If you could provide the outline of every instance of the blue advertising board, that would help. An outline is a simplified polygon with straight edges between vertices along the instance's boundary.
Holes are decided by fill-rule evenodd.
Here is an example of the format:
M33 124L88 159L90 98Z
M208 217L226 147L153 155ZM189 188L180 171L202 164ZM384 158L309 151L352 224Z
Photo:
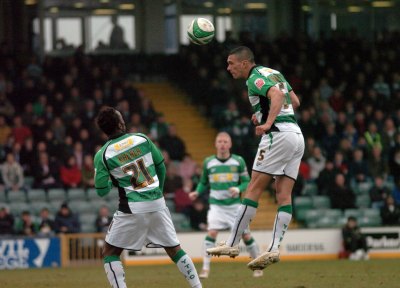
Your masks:
M61 259L60 238L52 238L3 238L5 239L0 238L0 269L34 268L47 267L59 267L61 264Z

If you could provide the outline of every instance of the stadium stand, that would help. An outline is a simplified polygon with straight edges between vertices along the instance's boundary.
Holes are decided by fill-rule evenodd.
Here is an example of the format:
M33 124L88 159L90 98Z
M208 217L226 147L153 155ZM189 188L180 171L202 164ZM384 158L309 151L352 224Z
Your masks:
M180 55L151 57L144 55L116 56L95 56L78 53L67 57L45 57L43 63L18 58L10 52L0 52L0 78L6 88L0 90L0 108L13 107L2 114L5 120L1 131L9 131L6 142L1 144L1 163L8 152L13 152L24 170L26 192L16 191L0 192L0 206L8 206L13 216L18 216L22 209L28 209L37 216L40 208L49 207L53 217L63 202L70 203L72 209L79 213L92 211L93 215L102 204L116 210L117 193L113 192L102 200L91 186L80 186L65 191L60 180L60 170L68 156L75 155L78 169L82 170L82 160L85 154L92 156L105 139L94 125L94 115L103 104L111 104L122 111L130 131L147 133L158 145L160 138L154 127L163 127L159 121L160 112L165 113L165 120L176 122L184 116L185 120L177 123L179 135L191 150L199 152L192 157L198 163L214 147L203 148L210 140L200 143L200 139L209 139L216 130L224 129L232 134L234 141L233 153L242 154L250 168L257 144L250 121L251 113L243 84L237 84L225 71L225 63L218 57L224 57L230 47L242 43L240 38L237 42L223 43L214 42L206 47L183 46ZM394 39L399 37L398 32L387 32L372 42L343 33L315 41L302 35L297 38L279 38L269 42L247 43L254 49L258 62L281 70L301 98L302 105L297 115L307 143L301 174L304 184L298 195L294 196L295 217L299 224L308 227L339 227L350 214L356 216L361 226L375 226L381 223L379 208L372 209L369 193L377 172L382 177L391 194L398 190L399 166L396 160L400 152L400 78L396 69L400 53ZM319 146L326 161L333 163L333 174L342 173L345 177L345 185L355 197L354 207L342 211L332 208L332 196L327 188L333 187L333 176L322 182L310 178L308 162L314 146ZM140 74L143 68L134 64L146 62L146 79L150 79L153 71L168 78L169 83L140 83L130 76ZM166 191L169 195L167 203L181 230L188 229L186 217L174 211L173 191ZM171 107L158 91L162 89L175 96ZM353 150L363 151L362 165L353 161ZM182 164L170 160L166 154L166 166ZM51 173L44 174L42 161L46 162ZM89 222L85 220L84 231L90 231ZM337 161L338 150L344 159ZM198 134L205 127L211 129ZM197 175L192 175L195 184ZM180 113L174 113L176 106Z

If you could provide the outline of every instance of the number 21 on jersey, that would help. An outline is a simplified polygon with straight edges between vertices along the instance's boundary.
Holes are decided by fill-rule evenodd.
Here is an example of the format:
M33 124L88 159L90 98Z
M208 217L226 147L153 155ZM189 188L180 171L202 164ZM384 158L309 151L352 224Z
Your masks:
M131 174L131 178L130 181L134 189L138 189L143 188L151 184L155 181L151 175L150 174L146 167L143 159L139 159L123 167L122 166L122 171L126 174Z

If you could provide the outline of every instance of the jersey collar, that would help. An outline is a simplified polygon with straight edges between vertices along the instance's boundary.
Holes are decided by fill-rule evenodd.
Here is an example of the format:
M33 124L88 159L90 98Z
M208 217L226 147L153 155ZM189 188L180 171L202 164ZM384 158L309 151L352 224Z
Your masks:
M110 136L109 139L110 140L116 139L126 134L125 132L119 132L121 133L117 133L115 134Z
M229 154L229 157L225 158L226 159L221 158L220 159L217 155L215 156L217 160L218 160L223 163L227 161L231 158L232 154Z
M249 79L252 72L258 65L255 64L250 70L248 75L247 79Z

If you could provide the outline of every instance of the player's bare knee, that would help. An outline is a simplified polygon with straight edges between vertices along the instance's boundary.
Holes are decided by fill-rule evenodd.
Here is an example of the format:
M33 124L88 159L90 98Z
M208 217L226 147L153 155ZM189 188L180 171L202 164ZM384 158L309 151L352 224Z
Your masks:
M172 259L176 254L180 249L181 251L181 246L179 245L175 247L166 247L164 248L168 256Z
M115 255L119 256L122 252L123 249L121 248L116 247L111 245L107 243L104 244L102 251L102 255L103 257Z
M250 233L246 233L245 235L244 233L242 237L244 241L247 241L251 239L252 237Z
M216 239L216 238L218 235L218 231L216 230L209 230L208 232L208 236L214 239Z

